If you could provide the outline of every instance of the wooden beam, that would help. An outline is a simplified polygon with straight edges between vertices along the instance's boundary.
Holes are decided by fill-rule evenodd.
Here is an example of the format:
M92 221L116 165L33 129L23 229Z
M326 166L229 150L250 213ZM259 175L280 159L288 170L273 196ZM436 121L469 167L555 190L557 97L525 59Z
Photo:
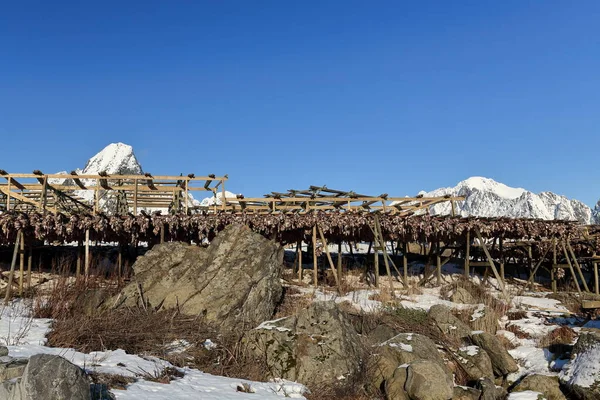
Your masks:
M341 290L340 281L338 276L331 256L328 247L328 245L322 230L320 226L317 225L318 232L326 253L327 258L329 263L332 274L333 274L337 289L338 289L339 292Z
M505 287L504 283L499 274L496 268L492 258L486 245L478 229L476 227L475 232L477 236L489 262L494 275L498 282L501 290L506 300L509 301L510 299Z
M312 236L313 258L313 284L316 288L318 284L318 267L317 262L316 241L316 226L313 226L312 232Z
M576 286L578 293L581 293L581 289L576 275L573 268L571 261L570 261L564 241L562 243L562 247L564 254L564 255L569 266L569 269Z
M6 306L9 302L11 295L12 286L14 277L14 272L16 264L17 256L20 245L20 241L22 240L23 234L22 230L19 230L16 239L14 247L13 254L9 276L8 284L6 289L4 302Z
M470 230L468 230L466 236L466 241L465 258L464 269L465 277L469 278L470 274L470 269L469 271L470 263Z
M586 292L590 292L586 281L582 272L581 268L569 241L566 241L567 247L568 249L576 269L582 281L584 288Z

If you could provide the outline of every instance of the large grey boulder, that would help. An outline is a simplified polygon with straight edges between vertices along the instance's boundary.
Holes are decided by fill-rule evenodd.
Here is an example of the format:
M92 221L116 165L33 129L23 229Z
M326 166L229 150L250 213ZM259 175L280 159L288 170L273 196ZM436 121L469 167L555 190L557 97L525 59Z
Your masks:
M542 393L547 400L566 400L565 395L561 392L558 378L554 376L549 376L534 374L524 377L512 390L512 392L532 391Z
M505 400L507 396L507 391L500 386L496 386L492 380L488 378L483 378L475 383L475 388L481 391L481 395L480 400Z
M510 373L517 372L519 368L517 363L504 347L497 337L488 333L480 331L476 331L471 334L471 339L473 343L483 349L487 353L490 358L495 376L504 376Z
M414 333L402 333L378 345L374 351L376 358L375 370L373 372L372 385L376 387L381 387L381 383L391 378L395 374L397 367L418 360L429 360L439 365L446 375L451 376L451 373L447 365L434 342L426 336Z
M471 331L470 327L452 314L452 310L447 306L436 304L430 308L428 315L442 332L448 335L459 339L463 339L468 337Z
M361 368L362 346L359 336L345 315L332 300L328 302L315 302L294 316L263 322L256 328L246 333L243 341L246 345L247 349L266 361L272 376L315 385L334 382L339 379L348 379Z
M91 400L90 385L84 371L60 356L40 354L32 356L19 381L10 381L3 383L0 389L0 399L15 400Z
M471 387L459 386L455 386L453 390L453 395L452 400L479 400L481 396L482 392L481 391Z
M560 378L561 380L573 395L577 399L585 400L600 399L600 333L591 331L581 333L571 353L571 359L561 373Z
M487 377L493 380L494 376L492 364L490 357L484 350L477 346L468 346L462 347L457 351L457 359L463 369L467 374L470 381L475 381L481 378Z
M406 382L404 386L406 392L411 400L450 400L453 396L453 381L437 363L427 360L418 360L410 363L407 368L407 373Z
M156 245L153 249L137 260L133 266L135 276L133 282L126 286L116 298L109 300L106 304L126 305L131 306L143 303L146 307L161 308L176 308L185 314L202 316L207 320L229 331L243 332L256 326L261 322L271 318L283 291L280 280L283 257L283 249L279 244L251 231L248 227L241 225L230 225L218 234L207 248L203 248L175 242Z

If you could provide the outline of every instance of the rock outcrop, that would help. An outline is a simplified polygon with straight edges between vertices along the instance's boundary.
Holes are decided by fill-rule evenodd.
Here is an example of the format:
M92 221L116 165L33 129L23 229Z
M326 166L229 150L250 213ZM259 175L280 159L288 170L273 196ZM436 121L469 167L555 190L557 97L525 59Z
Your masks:
M237 225L230 225L218 234L207 248L203 248L175 242L157 245L133 264L134 281L124 288L117 298L109 300L107 304L127 305L131 306L143 303L145 307L162 308L177 308L181 313L202 316L208 321L224 329L241 333L271 318L282 293L280 280L283 256L283 249L279 244L251 231L247 226Z
M492 364L494 375L499 377L504 376L510 373L518 371L519 367L513 358L504 347L496 336L490 334L485 332L473 332L471 336L471 340L488 354Z
M89 382L83 370L61 357L52 355L41 354L30 357L21 377L3 382L0 386L0 400L37 400L41 399L48 400L90 400L91 398Z
M452 310L447 306L436 304L430 308L428 315L442 332L450 336L460 339L467 338L471 332L471 328L458 318L452 314Z
M565 395L561 392L558 378L554 376L550 376L533 374L525 377L512 389L512 392L532 391L542 393L547 400L566 400Z
M488 354L479 347L477 346L468 346L462 347L457 351L457 358L462 367L467 374L470 381L475 381L481 378L487 378L494 379L493 369L491 360Z
M359 336L345 315L334 302L316 302L296 315L262 323L256 328L246 333L244 342L249 350L265 360L273 376L314 385L334 382L339 379L348 379L361 368L362 348Z
M432 400L447 400L452 399L454 392L452 378L435 362L427 360L416 360L397 369L392 380L386 386L387 398L389 399Z

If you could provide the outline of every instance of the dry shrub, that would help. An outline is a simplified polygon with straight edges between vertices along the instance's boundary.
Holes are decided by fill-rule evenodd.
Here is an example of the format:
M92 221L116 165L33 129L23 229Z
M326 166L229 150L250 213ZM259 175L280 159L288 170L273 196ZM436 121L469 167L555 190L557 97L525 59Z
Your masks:
M581 299L578 295L574 293L564 292L560 292L556 293L547 294L547 298L556 300L560 301L562 305L564 305L571 313L577 314L582 311L582 306Z
M508 325L505 330L514 333L517 338L523 339L527 339L532 338L530 334L522 330L519 326L515 325Z
M507 313L506 315L508 318L508 319L512 321L517 320L523 319L527 317L527 312L523 310L519 310L515 311L512 311Z
M555 329L539 339L538 343L538 347L545 348L558 345L571 345L576 336L574 330L566 326L562 326L556 329Z
M274 318L281 318L297 314L301 310L305 309L313 302L312 295L308 293L304 293L292 286L283 287L283 295L280 304L277 306Z
M93 371L89 371L88 374L92 384L101 385L105 385L111 389L125 390L128 385L136 381L136 379L132 377L115 374L101 373Z
M43 318L62 319L73 313L92 305L93 296L90 295L91 293L100 294L105 298L117 293L120 288L120 284L118 280L110 279L95 275L90 275L87 280L82 277L76 279L65 274L53 280L46 290L38 290L34 299L33 306L33 315L37 318Z

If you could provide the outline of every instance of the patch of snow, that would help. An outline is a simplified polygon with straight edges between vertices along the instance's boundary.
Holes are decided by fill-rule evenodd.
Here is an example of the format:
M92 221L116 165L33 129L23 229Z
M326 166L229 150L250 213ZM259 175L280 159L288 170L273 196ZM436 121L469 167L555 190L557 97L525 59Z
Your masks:
M483 304L479 304L472 314L470 320L472 322L485 316L485 305Z
M514 392L510 393L507 399L508 400L545 400L546 398L542 393L534 391L528 390L526 391L518 392Z
M465 353L469 356L476 356L479 352L479 347L477 346L464 346L466 347L461 347L459 350Z
M566 364L561 374L561 380L568 382L571 385L576 385L582 387L589 387L596 383L600 382L600 344L595 344L584 352L576 355L570 362Z
M284 320L288 318L289 317L283 317L278 319L267 321L262 322L259 326L254 329L258 330L260 329L269 330L273 330L273 329L278 331L281 332L291 331L291 329L284 327L282 327L275 325L275 323Z

